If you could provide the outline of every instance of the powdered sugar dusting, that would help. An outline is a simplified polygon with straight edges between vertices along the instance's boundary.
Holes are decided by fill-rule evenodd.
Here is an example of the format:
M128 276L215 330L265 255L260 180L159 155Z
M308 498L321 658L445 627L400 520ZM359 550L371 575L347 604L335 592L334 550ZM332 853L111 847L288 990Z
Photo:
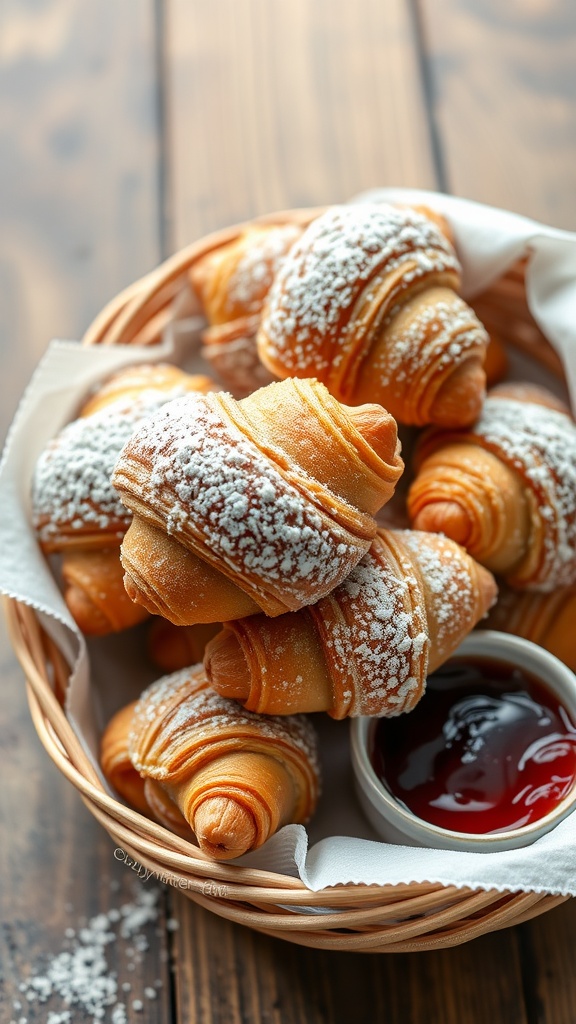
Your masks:
M568 416L537 404L498 397L486 401L482 415L472 431L491 450L496 452L509 466L517 471L536 497L537 512L543 529L541 561L529 583L533 588L548 591L560 586L567 586L576 583L576 426Z
M441 373L447 366L456 366L473 350L486 343L487 337L485 330L473 312L464 301L455 296L450 304L443 301L421 306L409 323L403 325L403 331L395 335L393 344L382 349L373 366L383 385L399 382L414 383L421 377L429 374L432 365ZM397 311L393 310L387 320L391 321Z
M312 611L320 622L334 677L339 680L344 704L343 715L393 716L412 708L423 692L430 643L428 635L426 613L422 595L410 560L394 545L394 556L390 558L389 545L379 536L369 552L333 594L341 614L335 617L332 613L331 600L320 602Z
M246 314L259 313L263 302L286 253L302 233L296 225L287 224L261 231L258 236L250 237L250 242L232 274L228 284L228 297L233 305L242 307Z
M160 889L139 887L133 901L95 916L77 931L71 928L66 929L67 947L50 959L42 973L31 974L20 985L21 997L34 1006L58 999L66 1009L59 1011L49 1009L46 1018L48 1024L69 1024L80 1019L97 1024L108 1021L112 1024L124 1024L127 1020L125 1003L121 1000L116 972L111 970L107 956L107 948L119 939L132 941L124 953L135 962L128 964L128 969L132 968L149 946L144 930L146 925L157 920ZM39 1020L38 1010L34 1009L34 1020Z
M220 412L219 396L208 396L194 401L184 398L175 401L142 424L118 463L115 480L121 491L130 495L129 463L132 458L152 467L144 499L164 517L167 531L202 553L202 546L255 587L278 595L280 600L298 607L329 591L356 564L366 549L367 542L358 540L323 513L277 470L273 463Z
M435 636L434 643L439 655L443 657L451 653L455 631L454 627L455 619L472 627L476 620L476 587L470 568L470 559L454 542L438 534L431 535L420 531L403 530L399 532L399 536L412 555L433 597L434 603Z
M329 377L342 359L341 351L348 343L348 336L353 331L358 339L359 327L353 319L355 303L367 284L375 275L396 270L406 264L403 282L408 285L432 273L459 272L459 265L451 245L435 224L416 211L385 205L360 204L343 207L334 207L313 222L292 249L280 270L270 291L263 318L262 332L268 354L290 372L303 375L313 373L323 381Z
M241 750L249 748L251 736L270 741L273 747L282 744L299 752L309 764L314 773L318 773L317 744L315 732L309 720L303 716L264 716L247 711L235 702L219 695L209 687L202 665L165 676L145 691L136 705L130 742L130 754L133 765L142 775L166 782L170 781L176 771L179 777L186 769L188 761L193 761L198 751L216 743L219 747L228 733ZM184 756L189 747L189 757Z
M53 542L62 531L70 533L77 531L114 529L121 536L129 526L131 515L122 504L118 494L111 482L112 473L119 453L133 432L145 419L168 401L183 393L183 389L179 387L168 392L154 389L147 390L130 400L120 399L92 415L80 418L67 425L47 447L39 458L34 475L32 497L34 523L41 541L47 543Z

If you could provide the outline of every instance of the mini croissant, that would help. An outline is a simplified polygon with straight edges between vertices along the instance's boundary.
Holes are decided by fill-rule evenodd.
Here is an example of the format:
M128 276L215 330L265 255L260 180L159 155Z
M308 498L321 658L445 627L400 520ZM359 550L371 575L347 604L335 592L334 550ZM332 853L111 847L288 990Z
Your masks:
M515 588L546 591L576 583L576 426L553 396L533 387L505 391L501 389L486 401L481 418L468 431L450 432L434 429L422 436L417 456L417 474L407 498L411 524L417 529L440 531L463 545L471 555Z
M274 619L256 616L225 624L223 631L206 645L205 665L209 681L220 694L237 700L252 711L270 714L323 711L338 719L350 716L393 716L412 709L424 692L426 676L446 659L492 604L497 591L492 576L454 543L441 536L410 531L379 531L368 555L330 595L309 608Z
M469 425L478 417L484 397L485 375L482 366L489 337L474 313L456 293L460 280L460 267L454 250L434 217L412 208L368 203L334 207L313 221L282 263L268 296L257 340L261 361L277 376L317 377L338 400L352 404L376 402L385 406L399 422L415 425L434 423L450 426Z
M138 772L146 781L146 796L159 820L172 828L172 811L165 812L169 804L178 809L195 834L202 850L218 859L237 857L260 846L283 824L305 822L314 810L318 796L319 782L315 733L309 721L300 716L276 718L256 716L211 691L200 665L163 678L145 691L136 706L132 720L130 739L130 759Z
M395 420L384 410L374 405L352 409L342 406L315 380L287 380L267 386L239 402L223 393L172 402L142 424L125 447L114 470L113 483L135 518L121 546L126 588L131 598L178 625L222 621L262 611L273 616L307 605L332 590L365 555L376 532L375 512L390 498L402 470Z
M168 364L146 365L128 368L116 374L88 399L76 420L66 426L42 453L35 469L32 499L34 524L44 553L61 552L66 603L79 626L86 634L102 634L134 625L146 616L145 610L131 602L125 591L119 553L120 544L131 518L111 484L112 470L121 449L139 423L168 400L190 391L204 391L214 386L207 377L191 376Z
M236 239L208 253L194 264L190 272L191 281L210 325L203 335L203 354L234 394L239 396L248 394L256 388L271 382L272 376L259 360L256 345L256 336L263 304L272 282L288 251L302 233L302 228L294 223L279 224L255 224L250 226Z

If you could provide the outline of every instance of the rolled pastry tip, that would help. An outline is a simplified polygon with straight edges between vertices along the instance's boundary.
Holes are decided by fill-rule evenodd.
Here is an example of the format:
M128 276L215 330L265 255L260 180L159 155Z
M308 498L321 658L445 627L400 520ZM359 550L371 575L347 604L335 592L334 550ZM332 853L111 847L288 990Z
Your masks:
M374 450L376 454L383 462L392 464L397 456L397 440L390 428L391 416L382 406L374 403L369 403L355 407L343 406L358 431L370 447Z
M241 617L259 612L260 608L242 589L197 555L187 549L171 536L136 515L127 532L122 545L122 564L125 571L124 586L130 600L145 608L149 613L162 615L176 626L212 623L223 619Z
M266 387L238 403L229 395L210 396L203 403L175 402L159 416L160 432L150 420L129 442L115 469L114 483L135 515L121 547L126 589L131 599L180 626L233 619L260 611L275 616L314 601L344 578L368 549L376 529L375 514L391 497L403 469L396 424L389 412L374 404L352 409L341 406L317 380L288 380ZM167 437L174 446L174 456L168 461L159 438ZM148 488L148 472L160 464L153 488ZM177 495L178 516L172 513Z
M191 779L177 786L170 787L171 796L192 828L201 849L216 859L229 859L237 857L259 846L282 825L289 821L296 801L296 795L291 777L281 763L272 756L263 753L242 752L230 754L203 768ZM252 780L251 787L246 781Z
M510 571L525 555L528 535L530 511L525 491L520 477L491 452L469 443L448 445L429 456L422 464L408 494L408 511L413 529L443 534L466 548L469 554L493 572Z
M414 518L413 527L418 530L436 533L441 532L464 547L468 546L473 529L473 522L466 509L455 501L434 501L424 507Z
M261 845L282 825L307 821L316 806L319 784L316 737L312 725L302 716L276 718L253 715L231 701L225 701L210 688L201 666L194 666L164 677L145 691L136 706L130 738L130 756L135 767L144 778L150 790L149 799L156 817L171 828L167 800L183 817L196 835L201 848L212 856L222 859L236 857Z
M282 667L284 676L291 681L289 686L268 688L265 695L253 693L254 683L261 673L263 682L269 668L248 661L251 643L243 644L239 638L244 632L241 623L236 623L234 628L225 627L206 646L204 665L210 684L221 696L239 701L243 706L249 701L265 700L267 714L292 714L304 711L308 713L331 710L333 702L333 687L313 621L307 609L294 613L289 613L276 620L271 632L272 644L282 651ZM254 617L254 626L261 618ZM251 710L257 710L250 704Z
M509 363L505 347L503 342L499 336L491 332L484 362L484 368L488 387L491 387L499 381L503 379L508 369Z
M486 376L480 356L469 359L458 365L443 383L435 396L431 406L430 417L435 424L449 428L469 425L475 422L482 410L486 392Z
M140 623L149 615L145 608L133 603L128 596L123 585L123 569L121 564L119 546L107 549L70 549L64 552L62 562L62 573L65 585L64 594L66 603L80 630L86 635L99 636L114 631L120 631Z
M241 401L239 407L253 429L253 435L264 451L267 445L274 446L276 457L284 455L293 466L305 471L312 478L354 507L372 516L390 499L403 468L395 418L382 405L370 402L357 406L345 405L333 397L324 386L314 379L289 378L261 389Z

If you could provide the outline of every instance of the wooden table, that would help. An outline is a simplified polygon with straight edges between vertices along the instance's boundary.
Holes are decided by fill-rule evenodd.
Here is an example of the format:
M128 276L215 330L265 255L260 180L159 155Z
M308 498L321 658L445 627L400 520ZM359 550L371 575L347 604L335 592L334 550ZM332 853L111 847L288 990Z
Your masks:
M343 200L368 186L393 185L438 188L508 208L565 228L576 229L576 7L567 0L353 0L54 0L5 0L0 9L0 428L5 432L29 375L51 336L78 338L105 301L181 245L210 230L270 210ZM167 889L148 953L128 976L121 948L111 954L112 966L136 985L164 982L140 1014L129 1007L129 1020L257 1024L261 1022L399 1022L572 1024L576 1016L576 904L572 900L544 917L453 950L394 956L362 956L311 951L266 938L223 921ZM131 898L134 875L113 856L113 845L41 749L28 715L22 675L3 631L1 656L3 696L0 714L2 840L0 858L2 1020L46 1021L47 1006L13 1007L21 980L63 947L65 928Z

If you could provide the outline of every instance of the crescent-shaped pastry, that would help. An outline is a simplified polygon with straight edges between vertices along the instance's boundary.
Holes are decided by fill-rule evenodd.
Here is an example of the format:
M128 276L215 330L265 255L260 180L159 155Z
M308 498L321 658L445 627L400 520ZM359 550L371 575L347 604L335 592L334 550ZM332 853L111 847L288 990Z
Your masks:
M46 554L61 553L66 603L83 633L98 635L126 628L146 618L145 610L131 602L125 591L119 553L120 543L132 519L111 483L112 472L120 451L138 425L166 402L189 392L200 393L216 386L206 377L189 375L169 364L145 364L119 371L88 399L76 420L67 425L48 445L38 460L33 480L32 497L33 522L42 548Z
M257 340L261 361L277 376L317 377L337 399L350 404L376 402L385 406L399 422L417 425L432 423L455 426L471 424L479 414L484 397L485 375L482 367L488 336L474 313L456 293L460 280L460 267L454 250L435 219L411 208L369 203L335 207L313 221L282 263L268 296Z
M270 714L323 711L338 719L350 716L392 716L411 710L424 692L426 676L447 658L488 609L497 595L494 579L456 544L441 536L410 531L380 530L369 552L343 583L316 605L273 620L260 615L224 624L224 630L206 646L205 665L209 681L221 695L238 700L251 711Z
M395 420L377 405L352 409L342 406L315 380L288 380L268 386L237 403L229 394L211 394L193 401L186 398L171 403L141 425L122 452L112 482L135 517L121 548L129 597L178 625L222 621L262 610L269 615L278 615L310 603L327 593L350 572L369 548L376 531L375 513L391 496L402 469Z
M423 435L417 453L417 474L408 494L408 510L414 528L441 532L465 546L469 553L515 588L546 591L576 583L576 426L569 416L558 410L558 399L532 386L528 392L515 390L516 398L507 396L501 391L488 399L478 422L467 431L449 432L435 428Z
M273 280L287 253L302 233L302 227L295 224L252 224L236 239L213 250L195 263L190 272L191 282L210 325L203 333L203 356L207 359L236 397L241 397L275 379L259 360L256 345L256 338L262 307Z
M133 765L146 781L147 799L153 793L162 794L154 807L156 816L171 828L170 820L165 820L166 798L177 807L195 834L201 849L219 860L237 857L261 845L283 824L305 822L315 809L319 788L319 775L315 733L309 721L301 716L278 718L256 716L211 691L201 665L163 678L146 690L136 705L131 727L130 755Z

